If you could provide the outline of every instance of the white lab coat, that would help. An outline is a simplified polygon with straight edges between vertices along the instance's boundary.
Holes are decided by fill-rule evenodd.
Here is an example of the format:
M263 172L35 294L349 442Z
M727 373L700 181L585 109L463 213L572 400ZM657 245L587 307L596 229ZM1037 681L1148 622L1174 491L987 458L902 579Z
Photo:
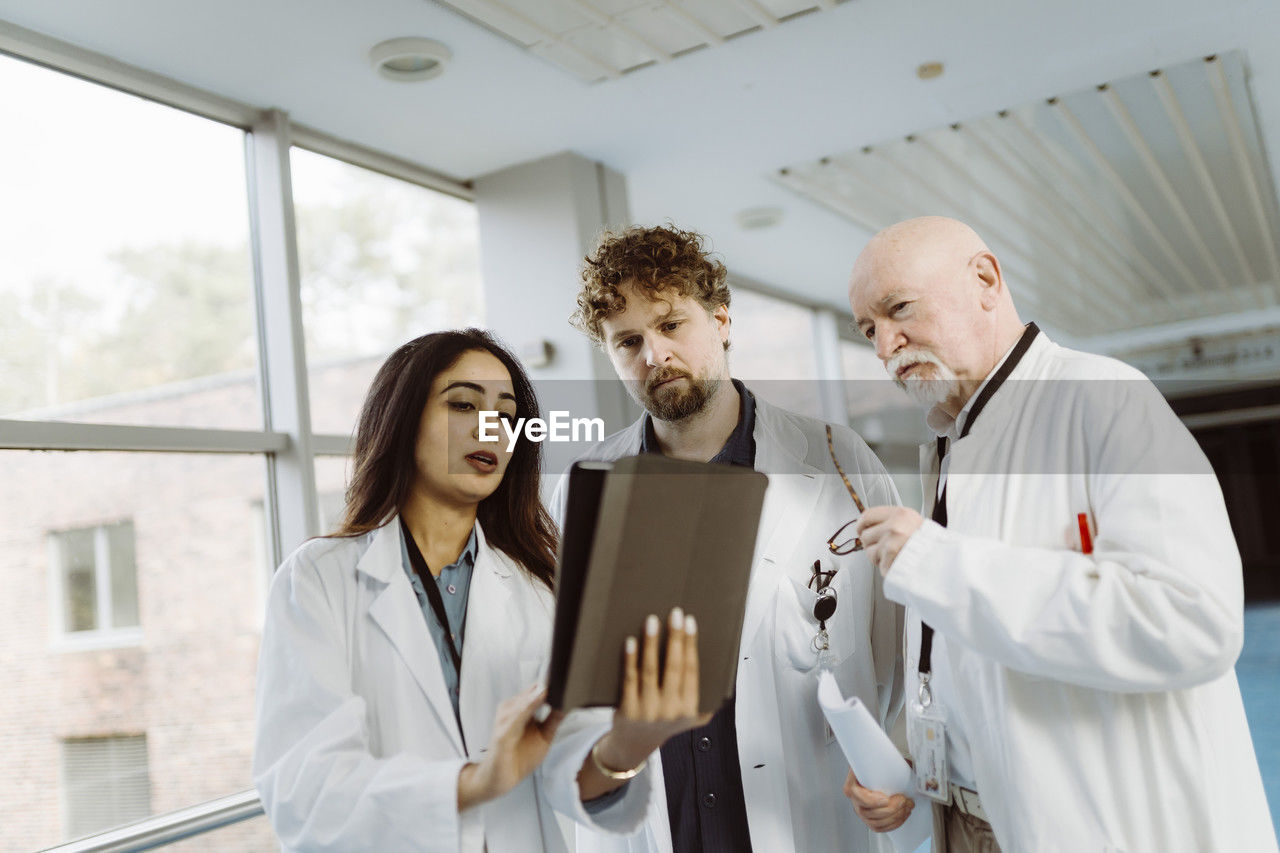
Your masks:
M309 540L282 564L272 583L260 654L253 777L269 819L284 849L314 851L416 851L514 853L567 849L545 790L557 785L576 792L576 772L592 742L608 727L597 720L576 721L553 746L560 778L551 780L540 769L503 797L459 814L456 804L457 775L468 756L484 752L499 702L537 681L549 652L553 605L551 593L499 550L488 546L479 523L475 526L479 548L470 586L460 685L460 733L434 645L401 559L399 517L377 530L357 538ZM609 830L634 830L644 810L621 804L596 819ZM571 813L587 821L586 814L570 805Z
M874 842L841 791L849 767L834 740L829 737L816 698L818 659L812 644L819 627L811 614L816 595L806 587L814 560L821 558L826 569L836 567L837 612L828 624L834 674L846 696L858 696L888 729L901 710L901 632L904 611L884 597L880 577L861 553L834 558L826 540L857 511L831 463L822 422L778 408L756 397L756 469L769 477L749 588L737 673L736 723L743 789L753 849L760 853L869 850ZM651 775L652 807L643 832L630 838L606 837L580 825L577 837L581 853L600 851L672 851L660 755L655 751L640 778ZM852 429L834 427L835 448L842 466L866 505L898 503L897 492L878 459ZM583 459L612 459L640 452L644 418L592 448ZM563 519L566 477L552 499L553 516ZM637 799L646 792L636 787L622 799ZM700 620L716 618L714 613L696 613Z
M928 520L899 553L885 581L889 598L908 604L907 695L915 697L921 618L945 638L958 706L945 709L968 736L977 788L1000 845L1006 853L1057 851L1245 851L1263 853L1277 848L1233 667L1242 643L1242 568L1217 481L1198 446L1154 387L1135 370L1114 360L1063 349L1040 335L964 437L949 449L946 529ZM939 474L935 446L921 448L927 519ZM1086 512L1096 529L1092 557L1082 554L1076 514Z

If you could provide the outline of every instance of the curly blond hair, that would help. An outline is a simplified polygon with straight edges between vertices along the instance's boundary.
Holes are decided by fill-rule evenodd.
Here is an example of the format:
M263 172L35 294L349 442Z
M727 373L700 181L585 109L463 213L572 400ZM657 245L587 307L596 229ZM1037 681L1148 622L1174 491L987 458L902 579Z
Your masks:
M603 342L601 323L607 317L625 309L626 299L618 290L624 284L632 284L650 299L660 299L667 293L691 297L709 311L730 303L730 293L726 280L728 270L703 247L704 237L694 232L667 226L631 227L621 231L603 231L593 252L585 257L581 275L583 285L577 297L577 309L570 317L570 323L598 344Z

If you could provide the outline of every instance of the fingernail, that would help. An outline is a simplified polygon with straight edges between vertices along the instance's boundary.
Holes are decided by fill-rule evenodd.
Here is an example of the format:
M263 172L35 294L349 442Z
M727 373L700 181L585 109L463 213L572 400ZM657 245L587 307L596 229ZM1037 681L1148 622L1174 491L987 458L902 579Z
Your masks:
M635 654L637 650L637 642L635 637L629 636L625 640L625 650L627 654Z
M676 607L672 609L670 616L670 623L673 630L679 630L683 629L684 619L683 611L680 607Z
M659 633L660 621L657 616L652 614L647 617L645 626L646 634L651 636L655 636Z
M697 633L697 624L694 616L690 614L684 620L684 629L686 634L692 635Z

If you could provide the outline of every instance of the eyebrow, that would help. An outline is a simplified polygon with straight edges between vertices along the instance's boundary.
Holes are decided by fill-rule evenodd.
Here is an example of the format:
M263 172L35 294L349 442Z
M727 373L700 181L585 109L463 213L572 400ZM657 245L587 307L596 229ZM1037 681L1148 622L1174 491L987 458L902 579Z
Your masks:
M455 388L462 388L474 391L483 395L486 389L483 386L476 383L465 381L456 381L449 384L441 393L444 394ZM498 394L499 399L503 399L515 401L515 397L512 393L503 391Z
M894 291L889 293L875 304L882 309L891 305L904 299L906 295L899 291Z
M892 305L909 297L901 291L892 291L871 305L872 310L878 309L882 312ZM854 319L855 326L859 326L872 321L869 317L859 317L855 314Z

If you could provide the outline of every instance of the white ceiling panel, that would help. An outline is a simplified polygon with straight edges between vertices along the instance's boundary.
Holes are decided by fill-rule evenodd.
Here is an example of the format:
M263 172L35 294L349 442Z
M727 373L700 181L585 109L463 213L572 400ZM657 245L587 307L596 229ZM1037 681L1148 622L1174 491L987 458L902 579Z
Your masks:
M585 82L596 82L622 75L656 63L665 63L693 50L721 45L728 39L775 26L806 13L834 7L837 0L650 0L641 3L634 0L441 0L447 5L539 56L554 63Z
M787 167L778 178L785 185L871 232L906 217L940 212L969 222L998 250L1017 295L1036 314L1081 337L1204 316L1268 308L1280 303L1276 196L1260 141L1242 57L1234 53L1197 59L870 146Z

